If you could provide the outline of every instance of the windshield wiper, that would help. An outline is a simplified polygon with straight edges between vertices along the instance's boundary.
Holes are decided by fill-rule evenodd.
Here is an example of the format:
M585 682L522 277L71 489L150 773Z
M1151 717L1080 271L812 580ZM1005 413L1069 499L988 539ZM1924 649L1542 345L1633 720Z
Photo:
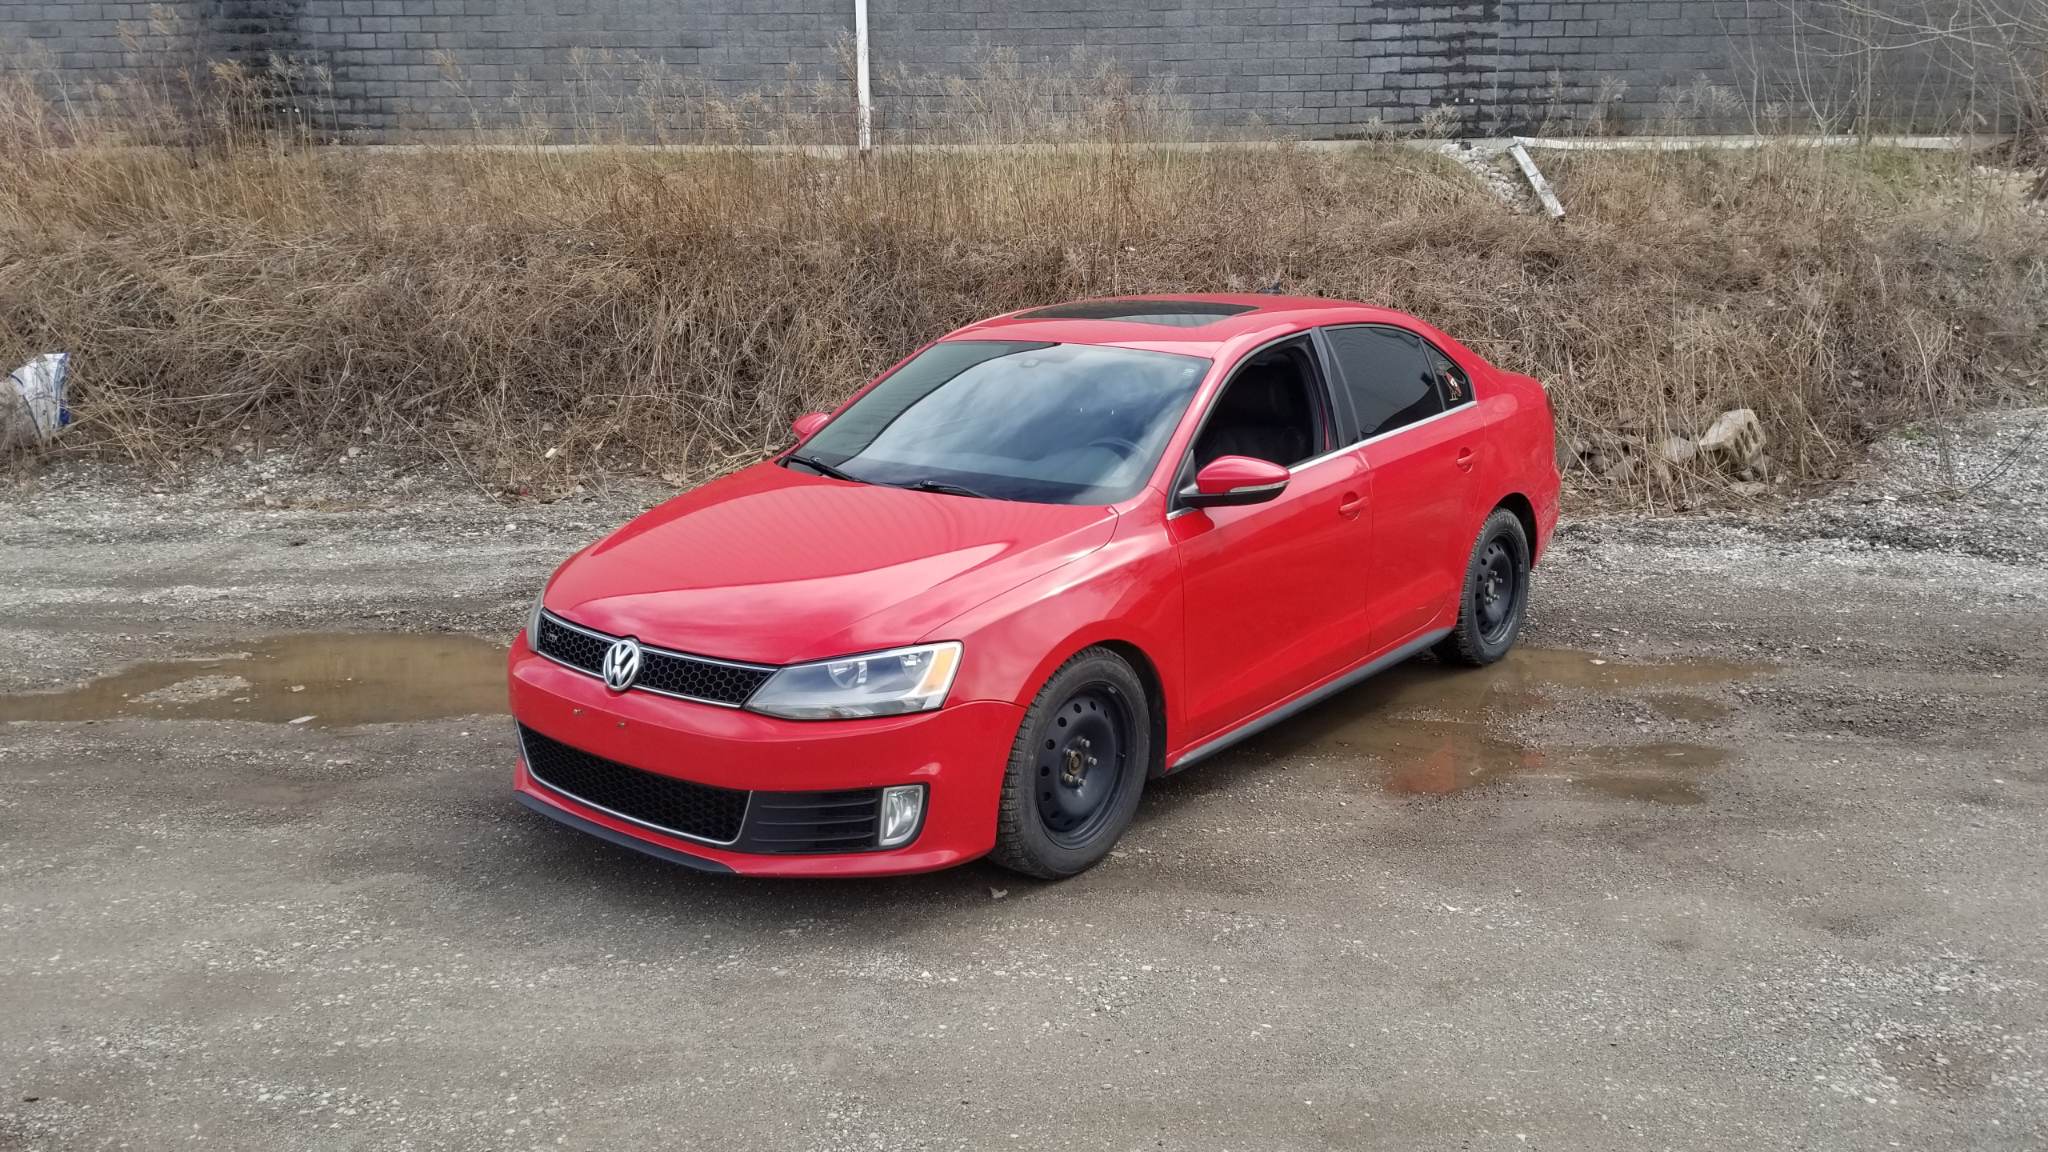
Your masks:
M910 490L986 499L988 495L963 486L933 479L923 479L900 486Z
M785 458L785 462L803 465L826 477L857 483L866 482L834 466L807 455L793 453Z

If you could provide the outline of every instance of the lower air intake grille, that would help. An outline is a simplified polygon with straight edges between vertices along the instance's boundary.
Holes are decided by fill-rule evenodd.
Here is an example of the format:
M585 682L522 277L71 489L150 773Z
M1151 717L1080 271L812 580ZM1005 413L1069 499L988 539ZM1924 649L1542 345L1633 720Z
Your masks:
M521 726L520 733L529 774L546 786L573 799L653 827L687 837L725 845L738 837L748 806L749 792L700 784L637 769L578 750Z
M842 791L756 792L739 850L764 853L819 853L864 851L876 847L880 794L878 788Z
M842 853L876 849L881 789L795 792L752 792L707 785L634 768L563 744L522 725L519 729L528 773L551 791L662 831L730 847L737 851L770 854Z

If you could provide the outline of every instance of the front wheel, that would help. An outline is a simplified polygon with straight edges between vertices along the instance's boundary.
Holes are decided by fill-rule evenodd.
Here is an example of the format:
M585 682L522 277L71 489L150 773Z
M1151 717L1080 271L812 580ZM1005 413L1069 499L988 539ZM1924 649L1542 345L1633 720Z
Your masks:
M1115 653L1100 647L1086 649L1063 664L1041 689L1025 715L1008 763L1000 801L997 840L991 859L1007 869L1038 878L1057 879L1080 873L1103 859L1131 821L1139 803L1150 758L1151 723L1144 687L1128 663Z
M1527 534L1519 518L1510 509L1496 509L1485 522L1469 559L1462 590L1456 627L1436 648L1440 659L1476 666L1491 664L1505 655L1514 644L1525 616L1529 590L1530 550Z

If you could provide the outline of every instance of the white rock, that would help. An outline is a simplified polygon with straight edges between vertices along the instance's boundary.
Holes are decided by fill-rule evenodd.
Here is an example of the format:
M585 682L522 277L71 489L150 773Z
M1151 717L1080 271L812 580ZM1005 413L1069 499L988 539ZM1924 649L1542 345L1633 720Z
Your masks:
M1732 468L1753 467L1755 460L1763 454L1765 436L1761 423L1752 409L1740 408L1723 413L1697 441L1698 452L1719 459Z

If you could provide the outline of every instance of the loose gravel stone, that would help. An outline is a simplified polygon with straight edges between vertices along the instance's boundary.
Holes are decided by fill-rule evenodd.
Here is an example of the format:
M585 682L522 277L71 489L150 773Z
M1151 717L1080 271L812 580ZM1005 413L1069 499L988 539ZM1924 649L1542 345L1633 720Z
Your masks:
M511 802L509 722L493 715L282 723L321 710L326 681L289 679L272 721L219 718L235 696L179 700L152 714L0 725L0 1147L459 1148L707 1146L724 1149L2037 1148L2048 1142L2048 578L2041 411L1998 414L1881 447L1856 484L1781 509L1657 519L1576 511L1539 567L1526 651L1483 673L1411 663L1148 790L1137 822L1102 868L1055 886L981 867L880 882L764 883L710 879L565 831ZM141 662L265 655L277 633L449 631L508 638L552 565L671 490L651 481L596 483L553 503L504 503L452 475L254 451L172 483L83 461L17 474L0 494L0 694L58 692Z

